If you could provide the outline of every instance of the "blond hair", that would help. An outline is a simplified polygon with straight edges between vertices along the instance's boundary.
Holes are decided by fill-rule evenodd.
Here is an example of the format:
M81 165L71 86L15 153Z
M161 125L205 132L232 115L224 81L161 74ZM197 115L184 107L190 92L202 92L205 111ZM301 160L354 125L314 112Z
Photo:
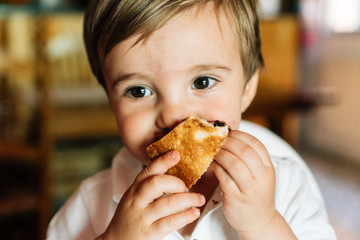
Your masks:
M224 9L238 36L240 45L240 55L244 70L244 75L248 81L258 68L263 66L263 60L261 52L261 43L259 33L259 25L257 13L257 0L91 0L85 13L84 26L84 39L89 61L93 72L102 86L106 89L105 82L102 72L101 64L104 57L119 43L133 36L140 34L140 39L145 39L164 25L175 16L187 10L209 3L213 3L218 16L219 9Z

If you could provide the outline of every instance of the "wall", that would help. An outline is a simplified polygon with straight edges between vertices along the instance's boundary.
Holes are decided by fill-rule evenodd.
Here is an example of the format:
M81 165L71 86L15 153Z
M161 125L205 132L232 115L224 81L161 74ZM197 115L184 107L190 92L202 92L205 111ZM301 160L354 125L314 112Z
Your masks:
M344 35L333 35L323 40L319 53L317 61L314 62L313 68L314 72L312 82L316 85L333 91L335 103L333 104L321 106L316 109L307 116L304 127L304 136L306 145L311 146L338 156L344 160L348 160L360 164L360 66L360 34L348 34Z

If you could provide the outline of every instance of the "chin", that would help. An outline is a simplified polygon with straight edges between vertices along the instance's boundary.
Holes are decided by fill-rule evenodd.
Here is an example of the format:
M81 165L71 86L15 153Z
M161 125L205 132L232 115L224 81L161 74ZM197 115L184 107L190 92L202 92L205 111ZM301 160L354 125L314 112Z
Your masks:
M150 157L149 157L145 151L145 150L143 150L144 152L143 151L140 155L139 153L137 154L133 154L134 157L140 162L147 166L148 165L151 163Z

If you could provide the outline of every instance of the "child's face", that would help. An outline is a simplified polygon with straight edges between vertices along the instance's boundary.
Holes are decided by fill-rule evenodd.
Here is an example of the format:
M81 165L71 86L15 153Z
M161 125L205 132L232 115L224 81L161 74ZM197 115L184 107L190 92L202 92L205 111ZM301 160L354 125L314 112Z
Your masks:
M120 134L125 145L135 157L145 164L150 163L145 150L148 145L161 137L181 121L190 116L194 116L210 121L219 120L224 121L236 130L240 124L241 114L250 102L249 97L244 97L243 93L245 81L240 55L240 51L237 38L224 14L220 14L221 31L215 13L210 6L206 10L197 12L191 11L179 16L157 31L144 42L139 43L133 46L139 36L124 41L115 46L106 57L103 66L103 71L111 104L114 111Z

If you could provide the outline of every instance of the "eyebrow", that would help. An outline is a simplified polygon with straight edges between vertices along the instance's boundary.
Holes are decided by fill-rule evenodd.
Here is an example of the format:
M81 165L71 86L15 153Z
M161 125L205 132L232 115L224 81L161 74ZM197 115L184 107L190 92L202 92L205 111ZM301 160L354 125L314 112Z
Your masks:
M194 65L196 66L190 68L189 72L199 72L212 70L217 69L228 71L229 71L233 70L231 68L224 65L218 64L201 64L197 65ZM120 82L135 78L149 78L148 76L140 73L135 73L137 72L133 73L130 73L122 75L121 75L112 83L112 87L114 87Z
M121 75L117 78L116 79L113 83L112 81L112 88L113 88L118 84L121 82L135 78L147 78L147 76L139 73L129 73L127 74Z
M211 70L218 69L229 71L233 70L231 68L221 64L216 64L216 63L214 64L203 64L197 65L191 68L190 72L198 72Z

